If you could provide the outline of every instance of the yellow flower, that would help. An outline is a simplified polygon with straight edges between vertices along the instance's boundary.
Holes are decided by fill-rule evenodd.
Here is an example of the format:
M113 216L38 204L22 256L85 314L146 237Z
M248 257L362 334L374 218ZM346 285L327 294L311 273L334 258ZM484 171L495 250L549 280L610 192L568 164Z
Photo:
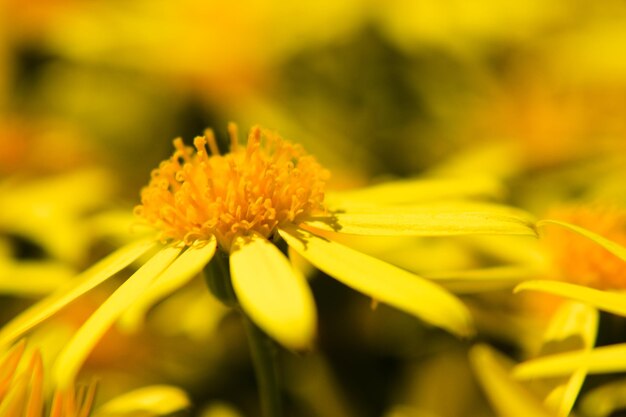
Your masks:
M562 213L559 219L546 219L537 223L538 229L545 235L554 263L553 268L557 271L556 275L548 276L546 280L527 281L518 285L514 291L540 291L589 304L599 309L626 317L626 297L623 293L624 285L622 274L626 260L626 247L622 245L624 238L624 212L619 210L594 207L584 207L568 212ZM572 223L560 219L569 217Z
M76 273L75 265L84 263L89 248L94 239L93 230L90 226L89 213L103 205L113 187L109 178L103 170L90 169L73 172L46 178L27 180L15 178L8 178L0 181L0 293L28 297L37 297L48 294L69 281ZM22 241L36 249L23 255L20 248Z
M542 238L555 266L555 279L603 290L619 290L626 288L626 262L591 240L567 230L556 228L550 228ZM591 231L626 247L626 212L614 206L587 205L565 206L553 210L548 217L573 224Z
M94 383L75 389L72 384L65 387L57 387L51 395L52 401L46 414L47 388L41 352L37 348L32 352L26 352L26 340L22 340L6 352L0 363L0 415L8 417L86 417L91 416L110 417L128 415L133 412L149 417L168 414L186 408L190 403L185 393L176 388L168 386L150 386L127 393L106 403L92 414L96 392L96 384Z
M108 3L78 4L68 8L48 25L46 47L61 55L80 62L105 64L118 68L129 68L151 76L157 75L176 86L190 86L194 92L219 98L221 105L248 93L273 75L271 69L295 52L307 46L322 44L351 32L363 21L364 12L358 1L333 2L329 1L308 1L295 4L281 1L273 2L250 0L235 4L187 0L176 6L168 2L139 0L133 2L132 7L118 7ZM323 25L330 20L342 21L340 25ZM84 34L79 40L73 35L78 32ZM155 27L161 28L157 37L153 32ZM113 34L110 29L113 25L118 29ZM19 24L14 30L24 30ZM17 19L22 13L15 13Z
M421 191L451 198L450 192L439 189L429 182L409 181L381 185L357 192L325 197L325 183L330 174L300 147L257 127L251 129L246 146L238 145L236 126L230 125L230 153L221 154L211 133L195 139L195 152L176 139L174 155L153 171L150 183L142 192L142 203L137 213L159 231L160 243L152 239L140 240L120 249L86 271L70 286L29 309L0 331L0 345L15 339L77 297L110 277L153 248L159 250L109 297L81 328L60 355L55 368L55 376L63 383L71 382L85 358L109 326L122 316L146 310L155 302L191 280L216 256L228 254L233 288L243 310L262 330L288 348L301 349L309 347L314 340L317 322L313 295L304 277L273 242L284 241L292 253L296 252L322 271L364 294L414 315L428 323L464 336L472 332L471 318L464 305L455 297L437 285L406 271L337 242L339 235L409 236L420 235L436 236L481 233L535 235L530 219L522 212L506 207L470 201L429 201L418 204ZM469 192L449 181L433 182L457 190L456 197Z
M623 359L626 352L626 345L622 344L593 348L597 330L598 315L595 309L580 303L567 303L560 308L544 337L541 356L520 363L512 364L488 346L480 345L473 347L470 353L470 359L478 379L498 415L505 416L556 416L561 417L571 415L575 403L582 415L607 416L622 407L624 381L620 380L605 384L586 394L578 401L580 390L587 374L601 374L623 372L625 368Z
M528 294L531 307L541 306L540 313L550 312L548 316L542 313L543 336L532 332L516 335L516 341L532 338L533 343L539 342L539 346L523 362L506 369L488 348L480 347L473 350L472 357L478 377L500 415L550 415L567 416L577 400L586 375L622 372L626 369L623 359L626 352L626 343L594 348L598 331L599 309L626 317L623 275L626 259L624 227L624 212L615 207L589 205L554 210L548 219L540 220L536 225L542 238L543 252L549 262L524 264L470 271L452 278L457 281L464 280L466 285L474 284L475 290L487 281L498 281L513 286L516 281L523 280L515 288L515 292L537 291L553 296L545 299L544 294ZM500 243L500 251L517 252L522 248ZM532 383L533 395L527 392L526 382ZM610 402L606 392L599 397ZM528 309L524 309L524 319L529 318Z
M84 169L60 175L27 181L15 178L0 181L0 225L4 233L25 238L41 247L54 258L76 264L84 261L91 238L85 218L89 212L103 206L105 201L111 196L112 182L107 172L100 169Z
M0 415L15 417L38 417L44 415L44 386L43 365L40 352L36 350L31 356L25 369L18 371L18 366L22 360L26 343L22 341L9 351L0 366L0 372L2 376L2 391L0 391ZM50 410L50 417L61 417L86 416L90 414L95 394L95 384L91 384L79 394L73 387L54 392L54 400Z

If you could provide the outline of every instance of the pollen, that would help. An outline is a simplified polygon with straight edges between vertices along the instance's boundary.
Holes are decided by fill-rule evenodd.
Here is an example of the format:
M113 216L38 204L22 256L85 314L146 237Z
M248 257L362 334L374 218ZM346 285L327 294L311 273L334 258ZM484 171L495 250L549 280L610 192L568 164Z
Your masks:
M551 227L547 232L544 241L552 256L555 269L555 278L561 280L602 290L622 290L626 288L626 263L594 242L573 232L555 227ZM626 246L626 212L617 208L602 206L580 206L578 207L565 207L553 211L551 218L571 223L580 226L622 245Z
M159 231L161 240L179 242L189 245L215 237L222 250L229 251L235 237L258 234L270 239L278 228L288 224L298 224L309 217L325 215L324 195L325 185L330 175L313 157L305 152L302 147L284 140L277 135L257 126L251 129L245 146L239 145L236 125L230 124L228 128L230 139L230 151L221 155L212 130L206 130L204 136L194 138L194 148L186 146L180 138L174 140L175 153L151 173L151 180L141 193L141 204L134 209L138 215Z

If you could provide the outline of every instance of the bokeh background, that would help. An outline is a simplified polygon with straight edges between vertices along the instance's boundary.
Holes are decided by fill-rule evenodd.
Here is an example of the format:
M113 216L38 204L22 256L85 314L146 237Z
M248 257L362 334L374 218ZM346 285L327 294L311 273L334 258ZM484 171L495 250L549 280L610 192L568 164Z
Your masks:
M238 1L190 0L0 0L0 281L3 292L0 315L4 321L131 237L132 210L152 168L171 154L172 139L181 136L188 142L211 126L225 144L227 122L235 121L242 132L259 123L302 145L333 172L332 188L345 189L395 178L476 176L491 178L504 185L501 200L521 207L540 217L558 205L597 201L621 207L626 203L626 3L618 0L524 0L467 2L459 0ZM288 416L468 416L492 414L467 365L468 341L460 341L383 305L372 311L366 298L319 274L311 279L321 318L316 351L301 356L282 351ZM240 321L207 295L201 279L194 285L158 305L141 332L112 331L91 357L85 372L101 375L101 398L147 383L168 382L187 389L195 403L190 415L258 415L254 378ZM370 249L417 273L494 265L499 255L474 242L426 240L415 242L416 250L392 241L387 247ZM95 291L35 336L51 346L59 345L106 294L105 288ZM514 328L486 322L480 337L513 356L522 354L530 343ZM480 312L513 310L497 292L467 296ZM605 332L604 343L621 341L615 329ZM620 331L624 323L610 323Z

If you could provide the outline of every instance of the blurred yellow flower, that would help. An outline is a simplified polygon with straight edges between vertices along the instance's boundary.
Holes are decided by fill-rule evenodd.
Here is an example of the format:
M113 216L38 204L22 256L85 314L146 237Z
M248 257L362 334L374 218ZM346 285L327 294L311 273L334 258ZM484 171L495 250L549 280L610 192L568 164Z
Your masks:
M554 316L543 338L540 356L513 365L492 349L483 345L474 346L470 352L470 359L479 381L498 415L507 416L554 416L563 417L571 415L587 374L601 374L623 372L625 368L623 359L626 349L624 344L593 348L598 328L598 314L595 309L580 303L564 303ZM611 411L620 408L622 395L618 388L622 383L614 383L599 387L596 393L589 393L580 404L583 415L609 415ZM582 405L586 403L587 409L583 410ZM596 409L588 408L591 403Z
M589 239L567 230L553 227L549 229L544 233L542 241L547 248L555 266L553 278L602 290L621 290L626 288L626 262ZM568 222L598 234L626 248L626 213L615 206L582 205L580 206L566 206L558 208L552 210L548 217L556 220Z
M611 313L626 316L626 297L623 292L624 285L622 272L626 266L626 250L624 234L624 212L616 207L585 206L574 209L562 210L554 217L540 221L537 225L547 245L552 263L552 271L546 271L545 280L527 281L520 284L515 288L516 292L529 290L543 292L582 302Z
M95 381L77 389L71 384L63 388L57 387L53 391L51 404L47 408L48 390L41 353L37 348L32 352L26 352L26 341L22 340L6 352L0 363L0 415L8 417L86 417L90 416L111 417L129 415L129 413L139 413L143 416L150 417L168 414L189 407L189 401L185 393L176 388L168 386L150 386L127 393L106 403L94 412L96 386Z
M108 172L96 168L79 170L55 176L32 180L13 178L0 181L0 224L4 233L23 237L42 247L51 257L74 264L78 264L85 259L85 254L89 247L90 235L85 218L89 212L103 206L112 193L113 185Z
M44 415L44 379L41 355L38 351L34 352L28 361L27 367L19 372L18 367L22 360L26 342L22 341L9 351L0 366L0 372L3 377L3 389L0 396L0 414L4 416L19 417L39 417ZM49 415L51 417L69 417L88 416L91 411L95 395L95 384L93 383L77 392L72 386L65 389L55 391L54 398Z
M83 2L73 5L49 26L46 39L46 47L58 54L83 62L98 63L136 70L152 75L163 77L175 85L191 86L194 91L227 101L247 93L271 77L273 67L303 44L322 42L351 32L362 19L358 2L353 0L339 3L328 1L290 3L249 0L234 4L212 1L187 0L175 5L166 1L135 0L129 3L115 4L104 2ZM341 21L342 25L326 25L331 21ZM78 39L75 33L82 33Z

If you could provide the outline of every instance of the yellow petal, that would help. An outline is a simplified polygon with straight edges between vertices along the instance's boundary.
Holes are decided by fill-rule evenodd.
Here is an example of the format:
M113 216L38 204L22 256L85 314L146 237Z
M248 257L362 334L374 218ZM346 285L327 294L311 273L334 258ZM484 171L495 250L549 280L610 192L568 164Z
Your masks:
M523 211L504 206L484 203L464 202L441 202L418 205L370 208L356 208L333 213L332 224L321 219L308 221L303 224L323 230L349 234L389 236L442 236L476 234L536 235L532 218Z
M128 330L134 330L142 324L146 313L155 303L184 285L197 275L210 261L214 254L216 249L216 240L213 238L201 246L192 246L187 249L161 274L156 278L147 291L140 295L138 299L125 311L120 319L120 324Z
M543 338L542 352L545 353L578 349L590 349L594 346L597 333L598 323L598 314L597 310L585 304L574 302L564 302L553 315Z
M504 193L504 189L501 183L491 178L484 176L479 177L418 179L393 181L356 190L337 193L328 193L328 203L334 208L341 208L365 206L371 206L374 201L376 205L395 205L428 201L432 201L464 197L501 197Z
M0 347L10 343L41 322L80 296L103 282L127 266L157 244L152 240L142 240L126 246L114 252L81 274L70 282L67 287L61 288L53 294L37 303L16 317L0 330Z
M415 275L392 265L339 244L314 235L306 231L293 228L289 228L278 231L290 247L296 250L318 268L347 285L379 301L389 304L414 315L429 323L439 326L463 336L469 335L472 331L470 314L462 302L439 286Z
M155 385L142 388L126 393L111 400L99 407L93 417L106 417L119 415L120 416L137 413L152 415L167 415L184 409L190 406L190 401L186 393L180 389L172 386L164 385Z
M492 405L499 416L514 417L551 417L551 415L538 400L534 397L516 381L512 379L506 365L501 357L489 347L482 345L477 345L471 349L470 354L471 363L480 383Z
M425 278L431 280L456 293L470 293L506 289L510 289L521 282L529 279L538 276L539 272L536 268L525 266L503 266L497 267L459 271L444 271L430 272L425 274Z
M311 291L305 279L290 263L278 248L265 239L255 237L245 240L241 238L235 242L237 248L230 256L230 266L233 287L243 310L262 330L288 348L300 349L310 347L316 332L316 309Z
M5 353L0 364L0 403L2 402L13 381L15 373L20 363L24 353L26 345L25 339L23 339Z
M16 182L5 187L0 196L0 222L5 228L28 237L42 246L56 258L73 262L77 262L83 259L89 236L84 224L78 221L78 216L88 210L103 204L111 194L112 182L109 173L102 170L88 169L25 183Z
M617 344L596 348L590 351L581 350L556 354L526 361L517 365L514 370L514 376L519 379L546 378L558 377L571 374L582 366L587 367L589 374L595 374L621 372L626 371L626 344Z
M582 415L592 417L608 417L611 415L618 415L613 413L618 410L622 410L626 408L626 379L621 379L613 382L606 383L590 391L581 399L579 409Z
M8 392L0 405L0 416L7 417L21 416L25 410L27 400L28 388L28 375L20 374L16 378L12 383Z
M574 349L583 349L588 352L594 347L598 324L598 310L584 304L573 302L568 302L562 304L551 319L544 338L542 353L550 353L566 351ZM546 404L550 409L555 410L557 416L568 416L577 398L587 374L587 368L582 364L571 375L563 379L555 378L547 381L546 388L550 391L547 395Z
M113 186L113 182L109 173L101 169L85 169L26 183L16 183L8 186L0 200L3 207L7 207L6 211L15 213L17 219L20 213L35 211L42 207L54 212L63 212L76 213L96 207L103 203L111 193Z
M619 244L586 229L566 222L546 219L547 220L542 220L537 223L537 228L544 227L547 225L556 225L565 228L581 235L593 241L624 261L626 261L626 248Z
M7 294L30 297L35 296L47 295L70 281L75 275L74 271L63 263L52 261L2 261L0 264L0 292Z
M104 334L115 321L148 287L155 277L171 264L181 251L179 247L168 247L159 251L130 277L97 309L81 327L60 353L54 365L53 373L59 387L65 387L72 382L80 367L90 352Z
M541 280L534 281L529 281L519 284L514 290L514 292L527 291L540 291L560 296L591 305L601 310L626 317L626 294L598 290L587 287L559 281Z
M44 405L43 394L43 386L44 380L42 359L39 351L35 351L29 364L31 375L28 403L23 417L41 417Z

